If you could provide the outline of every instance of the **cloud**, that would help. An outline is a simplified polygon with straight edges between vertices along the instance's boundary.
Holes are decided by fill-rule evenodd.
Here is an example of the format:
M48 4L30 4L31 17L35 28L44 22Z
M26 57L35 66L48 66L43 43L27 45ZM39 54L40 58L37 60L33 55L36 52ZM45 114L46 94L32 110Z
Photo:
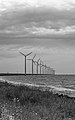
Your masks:
M22 60L20 54L18 53L19 51L20 50L24 52L25 53L31 51L33 51L33 53L31 57L33 57L34 54L37 53L37 58L39 58L39 57L44 60L48 62L47 63L56 69L57 69L57 72L75 71L74 65L75 57L75 15L74 17L75 11L75 0L28 0L20 0L22 1L16 0L0 0L0 59L2 59L2 61L0 61L1 71L3 67L4 71L7 68L8 68L10 72L11 67L10 67L13 62L13 70L16 69L16 65L22 63ZM7 67L4 69L4 62ZM17 57L19 61L19 62L16 61ZM22 66L21 64L20 68L20 70ZM11 62L10 60L11 58ZM71 67L71 71L70 69Z
M45 27L47 28L43 27L35 27L35 26L31 28L26 28L28 32L29 30L29 33L40 36L43 35L43 36L48 35L60 35L73 34L75 33L75 26L67 26L63 28L57 29L52 29L51 27L49 28Z
M10 13L8 12L3 15L0 20L0 36L11 36L15 35L15 37L19 34L21 36L31 36L31 33L33 37L33 34L40 32L40 34L42 34L44 30L45 33L50 33L50 34L54 32L54 34L59 33L60 35L61 31L63 33L65 29L69 27L70 28L75 25L75 20L74 20L75 18L73 14L75 14L75 12L73 11L65 12L64 10L63 12L61 11L49 9L48 10L46 9L40 11L39 9L37 10L33 9L35 10L27 11L22 10L14 12L10 12ZM73 29L74 31L74 28Z
M10 8L10 10L3 13L2 14L0 18L0 27L1 29L9 26L22 24L26 24L32 22L37 22L35 23L41 22L52 21L57 22L55 21L59 22L57 21L61 22L62 21L68 24L72 23L71 24L73 23L71 22L75 23L74 21L75 19L74 13L75 15L75 9L69 11L65 11L64 9L64 11L60 11L57 9L51 7L49 8L44 7L36 8L31 7L27 9L20 7L23 9L18 9L18 11L16 7L14 11L13 12Z
M24 46L22 45L33 46L41 46L50 47L59 46L57 47L64 46L71 46L73 47L75 43L74 41L75 37L75 18L74 13L75 15L75 10L74 6L75 2L73 1L67 0L69 1L63 0L65 1L60 0L60 2L57 0L39 1L35 0L28 0L27 4L26 1L20 1L22 2L11 0L10 2L7 0L6 0L2 9L7 9L2 12L1 11L0 22L0 44L3 45L11 45L9 44L15 45L19 45ZM36 7L34 7L35 5L36 3ZM46 7L47 5L49 7ZM55 6L56 8L53 7ZM46 6L45 5L46 3ZM5 8L4 7L5 5Z
M6 58L7 59L12 58L16 58L18 55L17 54L19 47L18 45L2 45L4 46L0 45L0 59L5 59Z
M72 39L70 38L74 39L75 35L74 36L75 30L75 25L73 26L60 26L59 24L58 29L56 26L54 29L52 23L50 26L46 25L44 25L44 22L41 26L40 23L36 24L33 25L32 23L31 26L23 25L25 24L17 26L13 26L9 27L4 30L2 30L0 31L1 39L6 37L7 38L15 39L20 38L20 39L23 38L23 39L26 38L45 38L45 37L49 39L50 38L55 39L56 38L61 39L65 38L66 39Z
M10 0L6 0L2 1L2 0L0 1L0 5L1 9L6 8L6 11L8 9L12 9L13 7L16 8L20 7L20 6L24 8L30 7L28 8L33 7L39 8L40 7L53 7L54 9L54 7L60 10L65 10L63 9L68 10L73 9L75 5L75 1L74 0L70 1L72 0L59 0L61 1L57 0L45 0L47 1L43 0L39 1L41 0L24 0L20 1L16 0L12 0L8 1Z

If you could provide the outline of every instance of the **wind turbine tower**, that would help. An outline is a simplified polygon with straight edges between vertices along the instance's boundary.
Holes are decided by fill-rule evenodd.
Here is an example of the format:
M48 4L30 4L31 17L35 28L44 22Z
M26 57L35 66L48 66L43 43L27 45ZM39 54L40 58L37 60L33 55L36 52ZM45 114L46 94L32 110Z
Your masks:
M44 74L44 64L41 60L42 70L42 74Z
M25 55L24 53L20 52L18 53L22 54L25 58L25 76L26 74L26 57L30 55L32 52L29 53Z
M42 74L41 67L42 69L42 64L40 59L40 74Z
M45 69L45 74L47 74L47 65L46 64L44 65Z
M38 69L39 63L38 63L40 59L40 58L36 61L37 65L37 75L38 73Z
M31 60L32 62L32 73L33 75L34 66L33 66L35 62L34 59L36 57L36 53L32 59L28 59L26 60Z

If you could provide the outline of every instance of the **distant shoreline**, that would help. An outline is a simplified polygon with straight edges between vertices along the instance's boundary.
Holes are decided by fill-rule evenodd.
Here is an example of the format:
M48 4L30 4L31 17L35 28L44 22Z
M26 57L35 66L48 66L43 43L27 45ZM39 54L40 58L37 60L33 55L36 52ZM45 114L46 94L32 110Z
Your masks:
M27 73L26 75L23 73L0 73L0 76L13 76L18 75L16 76L22 75L26 76L27 74L27 76L30 75L49 75L47 76L52 75L58 76L65 75L63 76L75 75L75 74L68 74L70 73L64 74L29 74Z
M18 75L16 76L23 75L25 76L28 75L26 76L31 75L55 75L53 74L26 74L26 75L23 73L0 73L0 76L13 76Z

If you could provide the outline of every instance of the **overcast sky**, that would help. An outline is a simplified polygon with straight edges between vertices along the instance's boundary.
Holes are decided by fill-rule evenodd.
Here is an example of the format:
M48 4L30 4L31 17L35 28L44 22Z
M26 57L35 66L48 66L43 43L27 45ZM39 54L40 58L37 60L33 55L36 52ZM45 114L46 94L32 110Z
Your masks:
M23 72L24 70L24 63L23 56L22 56L17 52L20 51L27 53L33 51L33 53L29 58L33 57L34 54L37 53L37 57L36 60L40 57L46 64L52 67L56 70L56 73L75 73L75 0L20 0L0 0L0 72L17 72L15 71ZM30 61L28 64L30 65Z

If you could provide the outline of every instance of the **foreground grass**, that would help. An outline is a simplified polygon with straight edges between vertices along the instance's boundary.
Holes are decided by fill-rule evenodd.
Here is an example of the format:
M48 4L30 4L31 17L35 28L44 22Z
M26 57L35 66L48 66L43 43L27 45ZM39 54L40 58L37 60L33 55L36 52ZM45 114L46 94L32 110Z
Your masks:
M42 91L38 89L28 88L30 87L19 85L20 86L16 85L10 84L6 82L0 82L0 120L72 120L70 119L75 120L75 98L71 98L65 95L63 96L64 95L53 94L52 92L46 91Z

